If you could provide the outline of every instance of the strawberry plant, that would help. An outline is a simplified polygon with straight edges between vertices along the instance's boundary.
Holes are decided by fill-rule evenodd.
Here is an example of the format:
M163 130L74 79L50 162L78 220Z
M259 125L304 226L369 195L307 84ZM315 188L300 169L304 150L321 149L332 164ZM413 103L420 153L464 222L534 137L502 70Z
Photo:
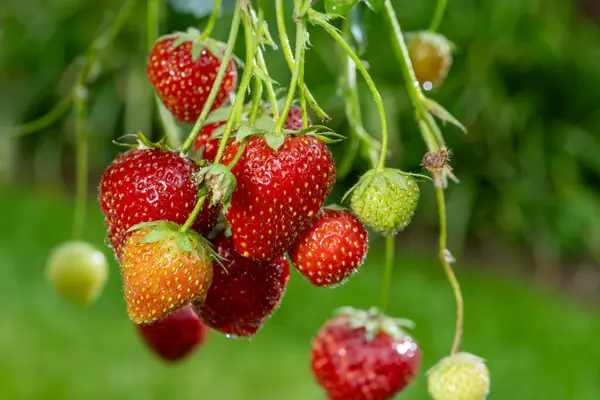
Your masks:
M316 287L338 287L359 270L369 250L368 228L374 236L385 236L386 259L379 304L368 311L345 307L317 333L312 347L311 366L316 380L330 399L389 399L400 393L420 374L421 348L404 328L410 327L418 338L418 331L409 320L385 315L394 264L394 241L411 222L418 209L422 185L433 183L439 216L439 259L455 294L457 310L455 333L450 354L429 371L430 393L435 399L484 399L489 391L488 371L482 359L460 350L463 325L463 298L451 265L456 261L447 247L446 189L458 180L449 164L449 154L439 120L465 130L461 123L423 91L441 86L452 64L452 45L437 30L447 2L439 1L430 30L404 35L390 0L326 0L322 9L318 1L294 0L291 19L283 0L264 1L236 0L225 43L212 37L214 27L221 22L221 0L216 0L205 29L159 34L159 1L148 1L148 56L145 61L147 82L154 90L165 137L154 144L142 133L127 132L117 144L132 148L116 157L104 173L99 184L99 201L105 220L108 241L119 264L126 313L150 348L167 361L178 361L203 341L208 328L226 335L250 337L256 335L279 306L285 313L284 293L293 267ZM421 173L391 168L388 164L388 118L380 92L361 56L364 39L352 26L361 26L357 6L383 20L390 32L389 44L411 100L424 145ZM305 64L310 47L309 30L325 31L340 52L340 93L345 103L349 132L336 132L325 125L330 119L305 82ZM79 239L84 224L87 183L87 145L85 125L91 69L137 7L135 0L125 1L114 21L91 47L70 97L77 115L77 201L74 236ZM79 284L83 299L94 299L103 285L97 275L91 284L84 281L95 253L82 247L51 256L49 278L64 294L66 285ZM343 199L346 209L329 201L338 175L345 175L359 150L370 165ZM381 132L375 137L363 128L356 76L362 77L377 108ZM271 77L264 53L280 51L291 73L289 82L277 82ZM337 165L329 147L345 140L355 147ZM275 10L278 44L264 13ZM233 54L241 32L244 39L243 60ZM290 43L286 24L294 24L294 44Z

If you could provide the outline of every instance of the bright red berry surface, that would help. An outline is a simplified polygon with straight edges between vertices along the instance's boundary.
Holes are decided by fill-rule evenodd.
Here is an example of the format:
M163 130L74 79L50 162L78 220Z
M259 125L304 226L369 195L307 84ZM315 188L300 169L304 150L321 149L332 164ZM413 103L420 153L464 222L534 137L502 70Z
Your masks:
M204 149L202 153L202 159L203 159L209 162L213 162L216 156L219 144L219 138L209 140L213 134L219 127L223 126L227 122L217 122L204 126L194 143L194 152L198 152L203 145ZM295 131L303 130L302 117L302 109L294 104L290 109L288 116L285 122L284 129ZM309 118L308 125L311 127L312 123Z
M195 62L192 57L192 41L187 41L175 48L172 48L175 38L165 38L156 42L150 53L146 70L146 75L167 109L181 122L190 124L196 122L208 98L222 61L205 47ZM231 60L211 110L221 107L227 100L229 95L235 88L237 84L237 74L235 63Z
M173 362L181 360L190 354L205 342L209 333L209 329L203 324L199 318L190 307L185 307L169 317L162 319L151 324L136 325L137 330L145 344L155 353L160 357L166 361Z
M213 241L214 247L218 254L225 259L222 267L215 263L213 280L204 303L194 308L206 325L227 335L247 337L253 336L280 304L288 282L290 274L289 266L284 255L271 262L260 262L240 256L234 249L233 241L222 233Z
M195 163L177 153L155 149L134 149L118 156L104 173L101 180L99 198L108 231L108 240L120 259L124 243L129 235L126 231L138 223L163 220L184 224L196 204L198 190L194 183L193 175L200 169ZM217 206L209 208L207 200L192 227L202 234L209 232L215 224L219 210Z
M290 252L291 259L295 268L316 286L329 286L342 283L362 265L368 249L368 235L365 229L358 219L348 211L342 210L323 209L313 223L298 239Z
M355 329L351 327L347 316L341 315L327 322L321 329L313 342L311 358L311 368L318 382L324 388L330 400L388 400L411 383L418 371L420 364L421 354L416 342L410 337L406 336L400 339L396 339L380 331L372 341L367 340L364 327Z
M232 171L238 181L226 217L231 226L232 235L236 250L244 256L264 260L273 260L293 245L299 235L310 225L331 191L335 181L335 167L332 156L324 142L313 136L304 135L296 136L287 135L283 144L276 152L268 146L264 136L251 137L241 158ZM226 148L222 163L227 165L235 156L241 143L233 143Z

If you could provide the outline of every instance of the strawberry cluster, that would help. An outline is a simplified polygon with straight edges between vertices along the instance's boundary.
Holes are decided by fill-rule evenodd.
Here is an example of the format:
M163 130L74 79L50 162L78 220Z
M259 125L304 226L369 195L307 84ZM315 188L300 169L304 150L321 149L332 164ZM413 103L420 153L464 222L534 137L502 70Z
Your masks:
M313 284L320 287L340 285L357 271L365 259L368 246L368 235L362 223L348 210L324 206L335 182L336 168L327 144L318 136L304 130L310 123L303 124L302 111L297 105L290 107L278 147L274 148L264 134L253 134L240 141L233 135L224 145L220 159L216 160L222 132L229 116L224 104L235 88L237 73L232 63L212 105L211 122L205 123L195 139L193 156L169 149L164 143L152 143L139 133L137 146L118 156L103 174L99 187L99 200L106 224L108 241L120 265L127 314L151 349L167 361L178 361L204 342L208 328L233 337L254 336L280 304L290 277L290 263ZM182 123L191 123L201 115L222 59L210 49L221 49L221 44L203 47L199 53L186 34L168 36L157 41L148 58L147 76L166 108ZM227 172L231 178L225 188L221 175L212 173L216 170ZM264 105L262 116L275 124L273 113Z

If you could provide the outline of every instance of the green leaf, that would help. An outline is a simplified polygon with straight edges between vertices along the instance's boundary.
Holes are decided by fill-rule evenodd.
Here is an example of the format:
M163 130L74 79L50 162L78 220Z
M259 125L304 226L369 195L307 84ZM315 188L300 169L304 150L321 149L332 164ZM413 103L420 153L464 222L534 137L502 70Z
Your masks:
M444 122L448 122L456 126L461 129L464 133L468 133L466 127L451 114L445 108L435 101L428 98L424 98L423 103L429 112Z
M327 13L342 15L344 15L349 11L357 4L358 0L325 0L325 8Z
M370 8L374 11L377 12L381 11L384 7L385 3L385 0L363 0L367 5Z
M139 242L142 243L153 243L158 242L162 240L171 233L172 233L172 231L165 229L153 229Z
M272 134L268 133L270 134L265 134L265 139L268 146L272 148L276 153L281 146L282 146L285 141L285 135L281 134Z

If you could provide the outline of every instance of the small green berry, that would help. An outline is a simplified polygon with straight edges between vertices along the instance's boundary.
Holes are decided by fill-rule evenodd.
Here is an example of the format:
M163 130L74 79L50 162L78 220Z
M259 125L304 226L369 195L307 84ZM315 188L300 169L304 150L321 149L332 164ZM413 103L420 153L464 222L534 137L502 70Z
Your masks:
M350 202L351 209L361 222L375 231L383 235L393 235L402 230L411 222L412 216L417 206L420 194L418 183L414 177L398 170L388 168L371 170L364 174L352 191Z
M89 243L81 241L72 241L61 244L51 252L46 268L46 276L48 280L61 295L74 303L81 305L88 305L97 299L106 283L108 275L108 264L105 255Z
M483 359L468 353L459 353L452 356L447 357L438 362L428 373L428 389L433 400L485 400L489 393L490 389L490 383L489 372Z

